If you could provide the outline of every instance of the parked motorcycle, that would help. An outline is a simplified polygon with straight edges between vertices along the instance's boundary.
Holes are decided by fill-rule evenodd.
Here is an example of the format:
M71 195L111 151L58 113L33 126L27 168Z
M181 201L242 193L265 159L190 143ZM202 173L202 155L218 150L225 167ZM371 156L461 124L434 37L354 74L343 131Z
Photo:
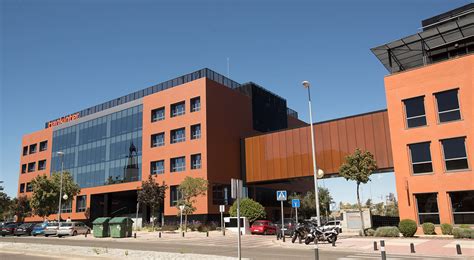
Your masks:
M325 230L321 227L319 227L315 225L313 225L310 229L305 239L305 244L307 245L312 242L314 241L316 243L319 241L326 241L330 243L334 243L337 239L338 233L337 231L333 229L329 230Z
M312 224L306 221L302 221L304 222L299 222L296 226L294 232L292 236L292 243L295 243L296 239L298 239L300 244L304 239L305 241L306 237L310 230L310 227Z

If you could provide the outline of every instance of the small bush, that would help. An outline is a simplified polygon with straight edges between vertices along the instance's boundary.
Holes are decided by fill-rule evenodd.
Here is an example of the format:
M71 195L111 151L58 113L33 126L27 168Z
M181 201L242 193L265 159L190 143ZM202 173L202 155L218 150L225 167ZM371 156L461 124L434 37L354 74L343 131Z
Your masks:
M380 227L375 230L375 232L374 236L379 237L399 237L400 233L399 229L397 227L389 226L387 227Z
M165 225L161 227L161 231L176 231L178 229L178 225Z
M434 224L429 222L426 222L422 224L423 233L426 235L432 235L436 234L435 231L435 226Z
M415 221L410 219L405 219L401 220L398 227L400 232L401 232L404 237L413 237L415 234L417 230L417 225Z
M366 236L374 236L375 232L375 230L371 228L366 229L364 231Z
M443 235L452 235L453 226L452 225L447 223L443 223L442 225L441 223L441 230Z
M468 224L462 224L461 223L460 228L470 228L470 225Z
M456 238L469 238L474 239L474 229L466 228L453 228L452 233L455 239Z

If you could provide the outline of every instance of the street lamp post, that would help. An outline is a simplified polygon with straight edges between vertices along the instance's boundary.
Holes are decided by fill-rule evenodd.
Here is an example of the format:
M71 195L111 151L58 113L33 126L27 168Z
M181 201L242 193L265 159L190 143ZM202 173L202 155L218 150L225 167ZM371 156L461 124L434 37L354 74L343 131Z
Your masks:
M61 164L60 181L60 191L59 198L58 215L58 229L59 227L61 213L62 195L62 183L63 179L64 161L64 152L58 151L57 153L61 158Z
M302 84L308 91L308 95L309 115L310 120L311 138L312 151L313 171L314 179L315 199L316 209L317 225L319 226L321 225L320 218L319 197L318 191L317 170L316 160L314 139L315 139L314 133L314 129L312 117L311 95L310 94L310 82L306 81L303 81Z

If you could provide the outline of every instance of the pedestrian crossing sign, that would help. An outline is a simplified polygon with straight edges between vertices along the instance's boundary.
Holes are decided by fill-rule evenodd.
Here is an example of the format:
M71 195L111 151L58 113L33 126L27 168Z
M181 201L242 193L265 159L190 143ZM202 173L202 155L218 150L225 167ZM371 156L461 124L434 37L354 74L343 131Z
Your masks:
M286 201L287 199L287 191L285 190L279 190L281 191L277 191L277 201Z

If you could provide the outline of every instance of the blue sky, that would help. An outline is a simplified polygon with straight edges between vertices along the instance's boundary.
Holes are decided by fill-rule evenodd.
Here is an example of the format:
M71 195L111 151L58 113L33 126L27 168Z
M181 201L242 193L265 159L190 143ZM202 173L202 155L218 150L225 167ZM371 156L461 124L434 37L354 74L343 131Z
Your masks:
M79 1L51 0L2 0L0 4L1 33L0 42L1 95L0 146L0 179L5 181L6 191L11 197L16 195L22 135L43 128L44 122L204 67L226 74L226 62L230 58L230 77L238 82L253 81L286 98L289 106L298 111L303 121L308 119L306 97L300 83L304 79L312 82L314 120L320 121L385 108L383 77L388 73L371 53L370 48L416 32L421 26L421 20L471 2L467 0L412 0L390 1L377 0L305 1L209 1L83 0ZM394 190L393 173L377 179L382 185L372 185L372 193L387 193ZM339 188L353 184L337 179L334 189L338 200L354 201L353 192L339 192ZM375 187L392 187L379 191L373 191Z

